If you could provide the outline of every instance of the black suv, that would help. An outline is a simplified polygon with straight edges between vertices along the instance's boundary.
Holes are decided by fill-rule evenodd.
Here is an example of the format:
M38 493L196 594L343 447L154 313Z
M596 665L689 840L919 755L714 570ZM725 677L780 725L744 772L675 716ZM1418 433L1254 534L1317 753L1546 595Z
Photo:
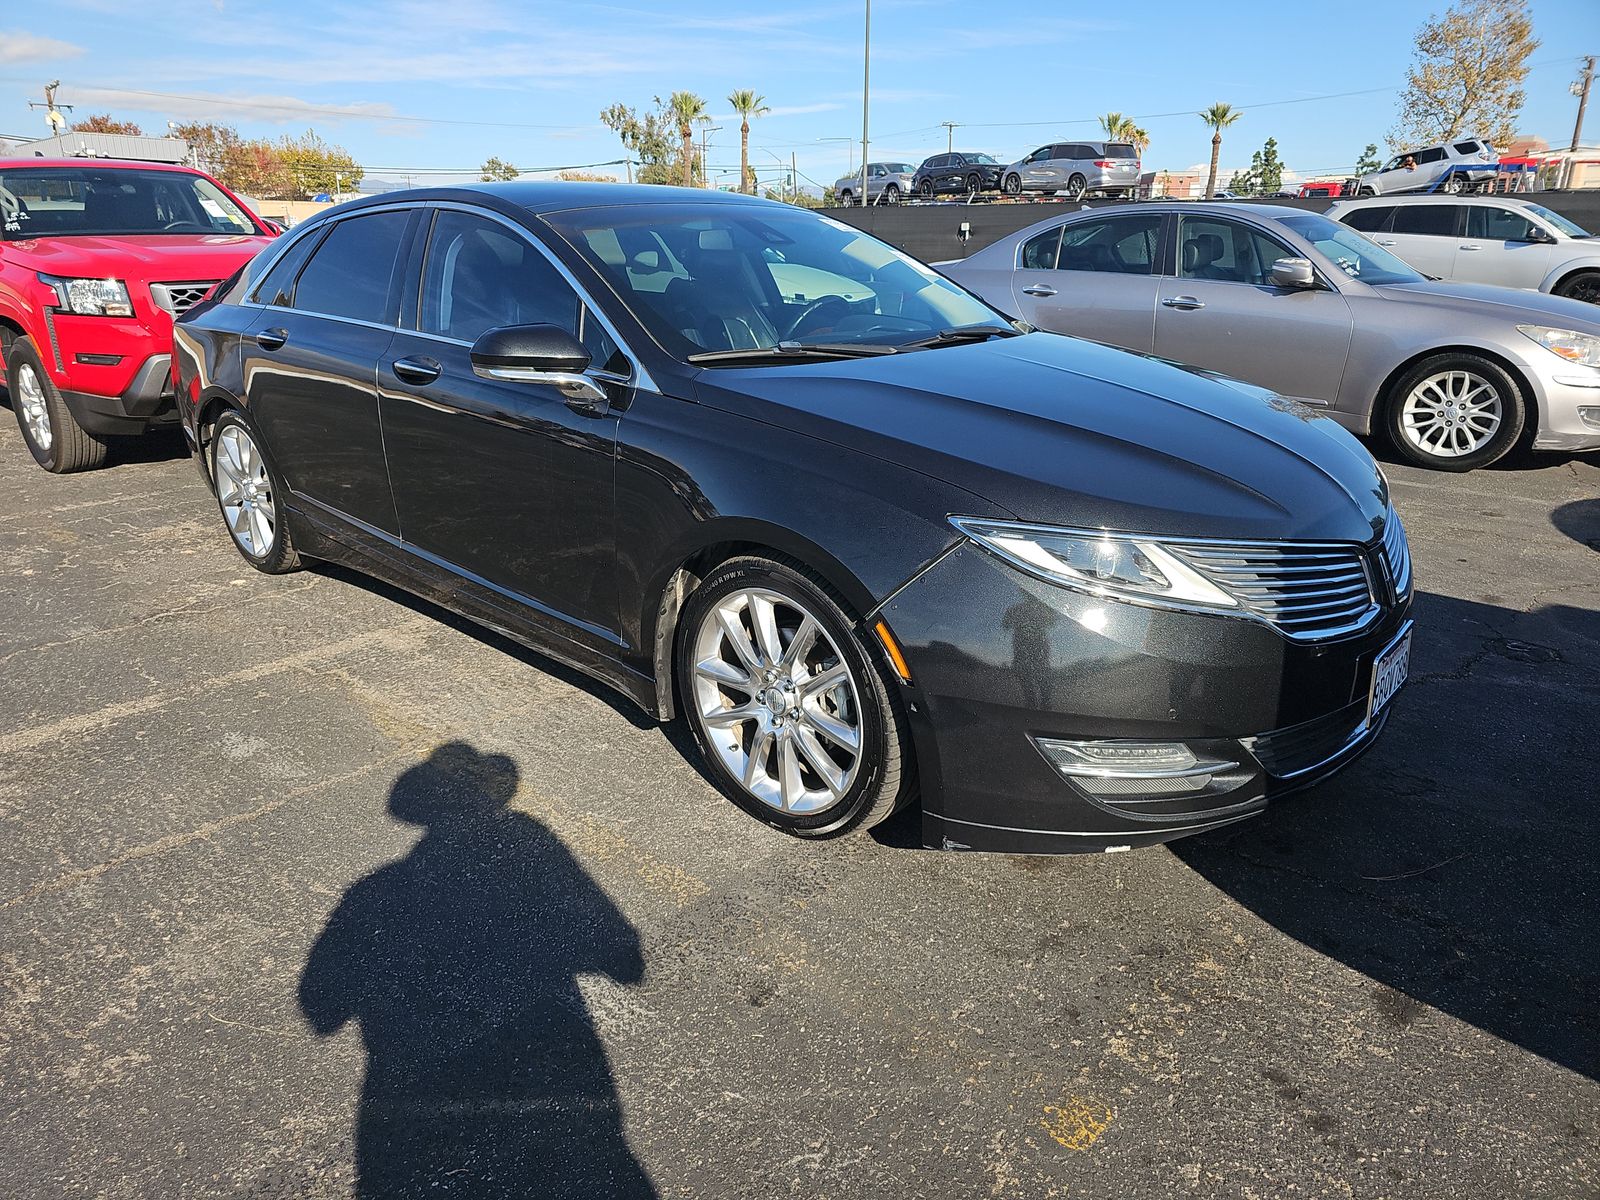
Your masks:
M921 164L914 176L913 187L918 195L928 198L942 192L973 193L999 189L1005 166L989 154L966 152L953 152L930 157Z

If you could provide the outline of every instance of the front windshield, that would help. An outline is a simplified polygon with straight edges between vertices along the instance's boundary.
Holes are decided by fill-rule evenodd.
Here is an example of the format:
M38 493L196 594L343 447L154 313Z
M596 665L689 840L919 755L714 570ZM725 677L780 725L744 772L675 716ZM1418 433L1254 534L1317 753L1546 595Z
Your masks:
M1542 206L1530 203L1524 206L1524 210L1539 218L1565 236L1573 238L1586 238L1592 236L1586 230L1562 215Z
M108 167L14 167L0 162L0 230L6 240L59 236L193 234L258 235L260 230L246 212L208 179L188 172Z
M1310 242L1319 253L1348 276L1369 284L1402 284L1423 282L1425 278L1410 266L1353 229L1317 214L1305 213L1278 218L1281 224Z
M774 349L780 345L905 345L957 327L982 325L1013 333L1015 328L988 306L922 264L858 230L817 214L785 206L671 204L572 210L544 218L597 270L664 350L683 360L710 352Z
M910 163L891 163L886 165L886 168L889 173L910 174L915 172L915 168Z

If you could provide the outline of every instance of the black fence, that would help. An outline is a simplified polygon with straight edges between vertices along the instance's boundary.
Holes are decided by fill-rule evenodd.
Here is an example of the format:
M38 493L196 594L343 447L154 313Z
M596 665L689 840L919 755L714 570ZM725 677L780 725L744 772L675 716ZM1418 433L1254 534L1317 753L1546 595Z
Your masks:
M1085 207L1096 207L1117 202L1092 200L1074 203L1050 201L1011 203L940 203L857 207L826 210L829 214L928 262L961 259L1024 227ZM1521 193L1518 198L1531 200L1562 214L1588 230L1600 233L1600 190ZM1332 202L1325 199L1259 201L1321 212Z

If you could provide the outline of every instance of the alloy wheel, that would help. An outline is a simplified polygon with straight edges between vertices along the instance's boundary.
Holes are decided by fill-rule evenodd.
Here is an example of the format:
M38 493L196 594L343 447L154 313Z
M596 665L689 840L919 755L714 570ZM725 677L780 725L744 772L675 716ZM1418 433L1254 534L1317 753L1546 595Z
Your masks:
M702 619L693 644L692 714L724 767L747 793L771 809L794 814L812 813L836 805L854 783L862 764L863 728L857 679L822 622L799 601L775 591L748 588L722 597Z
M53 442L53 430L44 388L34 367L29 362L18 363L17 376L18 400L23 421L29 436L40 451L48 453Z
M264 558L272 551L276 538L276 516L272 485L261 453L248 432L238 424L229 424L218 435L215 463L218 496L230 533L244 552L255 558Z
M1417 449L1431 457L1458 458L1480 451L1493 439L1502 422L1504 410L1500 393L1491 381L1468 370L1444 370L1423 378L1407 395L1402 405L1401 430L1406 439Z

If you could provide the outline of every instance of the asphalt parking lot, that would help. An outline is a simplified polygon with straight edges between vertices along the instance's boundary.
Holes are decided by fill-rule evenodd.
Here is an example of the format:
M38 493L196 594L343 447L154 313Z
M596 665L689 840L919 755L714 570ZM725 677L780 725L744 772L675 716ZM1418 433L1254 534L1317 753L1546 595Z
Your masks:
M1457 478L1390 465L1420 583L1414 673L1380 746L1341 778L1223 833L1129 854L1033 860L925 852L903 820L876 838L803 845L762 828L719 798L683 756L680 732L648 725L595 685L429 607L332 568L267 579L239 560L175 435L123 447L106 471L57 479L33 467L9 412L0 419L0 1193L19 1196L583 1195L909 1197L1559 1197L1600 1195L1600 475L1600 456L1540 458Z

